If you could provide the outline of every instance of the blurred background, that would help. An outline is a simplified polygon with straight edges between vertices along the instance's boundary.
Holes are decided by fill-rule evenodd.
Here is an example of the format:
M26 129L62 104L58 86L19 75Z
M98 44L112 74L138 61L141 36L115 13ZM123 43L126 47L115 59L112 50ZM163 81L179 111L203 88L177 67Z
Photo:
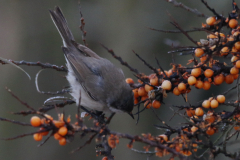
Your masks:
M81 5L82 11L86 24L85 29L87 32L86 40L90 48L101 56L108 59L115 64L123 69L126 77L130 77L136 80L131 72L116 60L112 58L106 50L101 47L100 43L114 50L116 54L120 56L133 67L149 75L152 72L133 54L132 49L136 52L148 62L154 66L158 67L154 57L157 57L162 67L166 70L170 70L171 55L166 52L172 49L164 42L169 39L177 42L181 45L194 45L186 37L181 34L173 34L161 33L147 29L149 27L160 29L176 29L170 23L169 12L183 28L188 29L195 27L201 27L201 23L205 23L205 18L201 18L180 8L175 7L164 0L154 0L150 1L144 0L81 0ZM0 0L0 57L15 60L35 61L47 62L58 65L65 65L65 60L61 49L62 41L49 15L48 9L52 9L56 6L60 6L77 41L82 43L80 29L79 31L80 18L78 6L78 0L69 1L63 0L20 0ZM96 157L94 141L78 152L71 154L69 152L84 144L88 137L81 139L76 135L74 141L64 146L60 146L57 141L52 138L42 147L36 147L40 143L33 140L32 135L15 140L9 141L0 140L0 159L9 160L21 160L32 159L37 160L74 159L93 159L100 160L102 157ZM6 85L9 88L24 101L36 109L42 106L43 102L51 96L39 94L36 90L34 83L34 77L41 67L30 67L22 66L31 76L33 80L29 80L25 74L14 67L10 65L0 65L0 117L26 122L29 122L30 116L19 116L10 114L10 112L15 112L27 109L22 105L5 90ZM142 133L151 133L155 136L164 132L157 129L152 125L162 125L153 114L151 110L147 110L141 114L139 124L135 125L137 119L133 120L126 114L120 114L115 116L109 126L112 130L133 135L139 135ZM67 81L63 77L65 73L47 69L40 74L39 83L40 90L47 91L57 91L68 85ZM160 117L172 126L178 126L184 121L179 117L175 117L170 121L173 113L168 106L172 104L185 104L182 98L170 94L164 100L165 104L160 107L157 111ZM36 131L36 129L31 127L24 127L5 122L0 122L0 138L13 137L22 134ZM147 155L137 154L126 147L128 140L121 139L119 144L116 149L113 149L113 153L117 160L127 159L136 160L144 160L148 158ZM188 96L190 103L194 104L198 101L223 92L229 85L224 84L219 87L213 87L208 92L194 89ZM208 0L209 5L214 7L218 13L226 15L231 11L231 2L227 0L223 1ZM200 1L182 0L180 1L192 8L195 8L207 15L212 15ZM73 122L77 109L75 105L71 105L64 108L66 115L71 115ZM175 62L185 65L192 56L182 56L174 55ZM190 34L197 42L201 38L206 38L206 33L202 32L198 32ZM135 143L133 147L143 151L143 145ZM57 118L57 110L49 112L54 118ZM85 123L91 125L91 121L86 118ZM150 160L158 159L159 158L151 155ZM231 99L235 99L235 94L230 94Z

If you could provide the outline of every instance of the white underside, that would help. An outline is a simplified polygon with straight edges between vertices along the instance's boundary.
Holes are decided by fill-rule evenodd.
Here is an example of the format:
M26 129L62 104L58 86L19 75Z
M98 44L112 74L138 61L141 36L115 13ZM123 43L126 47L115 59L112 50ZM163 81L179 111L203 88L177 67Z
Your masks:
M71 93L70 93L76 102L77 105L79 105L79 100L81 105L87 108L99 111L108 112L113 113L111 112L119 113L123 113L123 111L116 109L112 107L108 107L107 104L103 104L98 101L96 101L90 98L83 88L82 88L81 84L77 81L75 73L74 73L72 68L69 63L67 59L66 58L68 70L68 74L67 77L66 77L70 84L71 88Z

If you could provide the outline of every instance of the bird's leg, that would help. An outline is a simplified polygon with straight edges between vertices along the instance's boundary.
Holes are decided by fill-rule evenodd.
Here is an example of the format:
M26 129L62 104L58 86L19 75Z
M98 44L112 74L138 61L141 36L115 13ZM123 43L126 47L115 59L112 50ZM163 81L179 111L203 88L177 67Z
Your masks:
M106 115L102 113L104 112L96 111L96 113L95 113L92 111L87 110L85 107L81 106L82 109L89 114L100 123L102 124L106 124L105 120L104 119L104 115Z

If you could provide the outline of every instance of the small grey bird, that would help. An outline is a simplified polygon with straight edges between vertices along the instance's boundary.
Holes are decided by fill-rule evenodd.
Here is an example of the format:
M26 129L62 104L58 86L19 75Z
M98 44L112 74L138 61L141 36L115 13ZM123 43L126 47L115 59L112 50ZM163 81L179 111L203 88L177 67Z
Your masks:
M74 38L69 28L66 20L64 16L59 7L55 7L55 10L50 10L50 14L53 21L60 34L63 41L63 45L62 49L64 53L67 63L68 71L67 80L69 81L71 88L71 96L76 100L77 106L81 98L80 105L94 110L99 111L114 113L127 112L133 117L131 113L133 109L134 103L133 93L129 85L125 82L125 78L122 70L111 63L110 61L99 56L89 48L75 42Z

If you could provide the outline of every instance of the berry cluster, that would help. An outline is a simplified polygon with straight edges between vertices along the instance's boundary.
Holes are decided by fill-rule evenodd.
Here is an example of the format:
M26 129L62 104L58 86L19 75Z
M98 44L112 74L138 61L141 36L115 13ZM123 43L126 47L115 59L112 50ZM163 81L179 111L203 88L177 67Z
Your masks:
M60 114L59 116L59 120L55 120L49 115L45 114L44 116L45 117L41 119L37 116L32 116L30 122L33 127L40 127L39 131L33 135L34 140L37 141L41 141L43 137L43 136L47 136L50 130L52 130L52 135L54 138L54 139L58 140L60 145L66 145L67 141L66 139L74 133L71 132L72 128L71 130L69 123L71 122L71 120L69 116L65 122L63 114Z

